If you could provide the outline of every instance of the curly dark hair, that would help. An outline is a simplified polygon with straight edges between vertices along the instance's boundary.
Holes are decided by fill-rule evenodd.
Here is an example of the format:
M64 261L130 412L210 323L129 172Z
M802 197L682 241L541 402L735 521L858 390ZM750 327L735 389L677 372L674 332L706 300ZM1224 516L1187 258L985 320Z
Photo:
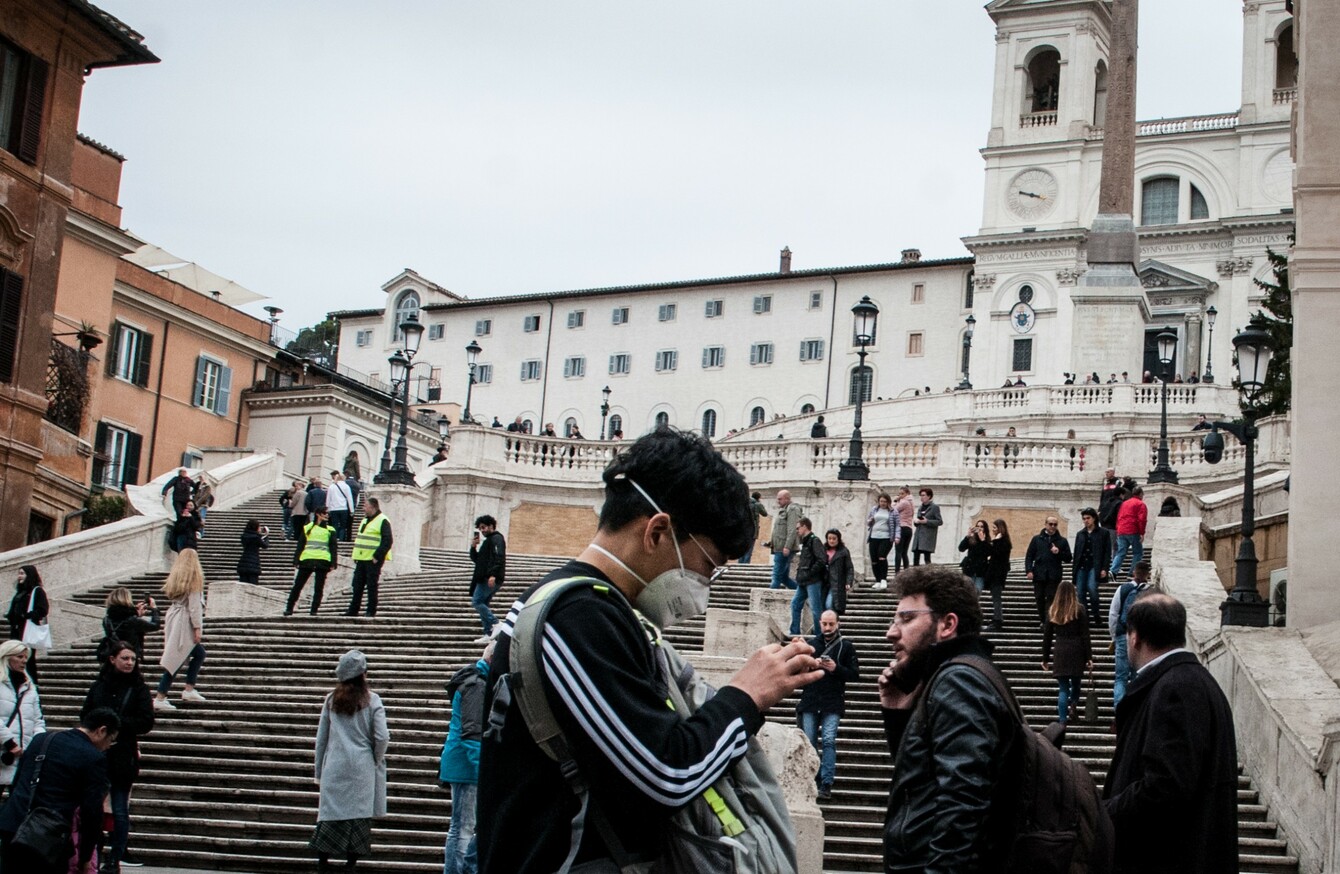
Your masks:
M899 573L896 579L897 594L900 598L915 595L923 596L928 607L939 615L955 614L958 618L958 635L979 634L982 626L982 615L976 589L973 583L955 567L942 565L918 565Z
M617 531L634 520L652 515L656 511L629 481L634 481L672 518L677 538L693 535L707 536L730 560L742 556L752 543L754 524L746 481L705 438L664 426L639 438L616 457L603 473L606 495L599 521L600 530Z

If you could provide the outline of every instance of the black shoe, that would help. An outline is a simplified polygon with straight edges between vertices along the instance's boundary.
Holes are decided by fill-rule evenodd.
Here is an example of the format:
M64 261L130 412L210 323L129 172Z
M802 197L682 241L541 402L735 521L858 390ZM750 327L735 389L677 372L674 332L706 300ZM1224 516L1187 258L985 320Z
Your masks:
M143 867L145 862L128 851L124 852L120 860L121 867Z
M832 796L831 786L827 785L823 785L818 788L817 797L818 800L830 800Z

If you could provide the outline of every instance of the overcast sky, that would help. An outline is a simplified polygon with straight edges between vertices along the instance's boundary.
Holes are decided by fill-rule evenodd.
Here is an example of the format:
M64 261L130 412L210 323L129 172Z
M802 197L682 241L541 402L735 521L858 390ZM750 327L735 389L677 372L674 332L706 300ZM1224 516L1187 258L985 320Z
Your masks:
M995 30L981 3L964 0L677 0L660 4L630 0L417 0L193 3L182 0L94 0L143 34L162 64L94 71L84 92L81 131L127 156L120 199L129 231L273 299L291 330L315 322L329 310L381 306L380 285L408 266L459 294L474 297L774 271L781 246L793 248L795 269L889 262L904 248L918 247L928 259L966 254L958 238L975 232L982 216L982 147L989 125ZM1138 115L1141 119L1229 111L1240 105L1242 4L1236 0L1146 0L1141 9Z

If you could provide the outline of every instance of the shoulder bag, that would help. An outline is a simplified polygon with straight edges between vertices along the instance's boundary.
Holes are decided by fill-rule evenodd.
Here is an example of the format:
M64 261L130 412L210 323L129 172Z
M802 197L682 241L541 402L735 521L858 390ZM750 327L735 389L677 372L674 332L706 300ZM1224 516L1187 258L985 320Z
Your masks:
M31 619L27 620L23 631L22 642L30 648L39 652L46 652L53 648L53 642L48 618L48 622L39 623ZM27 612L31 615L35 602L35 598L38 588L34 587Z
M34 807L39 786L42 768L53 733L46 733L36 755L34 772L30 782L31 790L28 813L15 832L10 844L24 849L41 859L45 865L54 868L63 867L67 864L72 852L71 826L64 816L58 812L44 807Z

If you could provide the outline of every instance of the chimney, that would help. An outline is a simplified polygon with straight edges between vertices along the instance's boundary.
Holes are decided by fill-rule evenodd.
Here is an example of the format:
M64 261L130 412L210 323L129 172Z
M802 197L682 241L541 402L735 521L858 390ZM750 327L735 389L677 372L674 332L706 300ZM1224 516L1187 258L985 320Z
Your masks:
M916 263L920 261L921 257L921 251L916 248L902 249L901 256L901 263Z
M791 272L791 265L792 253L789 247L784 247L780 253L780 263L779 272L783 274L787 274Z

